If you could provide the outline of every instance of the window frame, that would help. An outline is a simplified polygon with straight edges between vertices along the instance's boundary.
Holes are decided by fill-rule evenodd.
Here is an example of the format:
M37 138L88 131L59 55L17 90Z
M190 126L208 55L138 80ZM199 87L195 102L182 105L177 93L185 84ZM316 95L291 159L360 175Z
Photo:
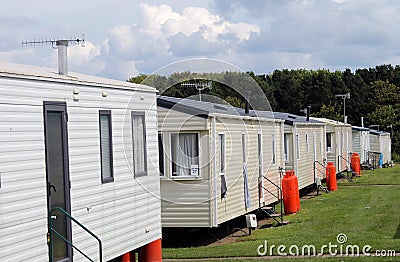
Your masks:
M296 152L296 159L299 160L300 160L300 141L299 141L300 139L299 134L296 134L295 136Z
M258 169L258 173L259 177L263 176L264 165L264 161L263 157L264 153L263 146L263 136L262 132L258 132L257 137L257 157Z
M333 133L331 132L327 132L326 135L326 152L329 153L333 153L332 148L333 137L332 136ZM328 138L329 135L329 140ZM328 143L329 142L331 143Z
M170 158L169 164L170 170L169 177L172 179L196 179L201 178L201 170L200 165L201 167L201 156L200 152L201 144L201 139L200 132L198 131L184 131L182 132L170 132L169 135L169 152L171 157ZM173 166L174 160L173 162L172 145L172 136L174 135L178 135L179 137L179 134L197 134L198 142L197 140L198 152L198 175L196 176L190 175L178 176L173 174Z
M289 145L290 141L289 140L290 138L288 134L284 134L284 140L283 138L284 147L283 158L285 159L283 159L285 163L289 163Z
M277 164L276 153L276 137L275 133L272 133L272 165L276 165Z
M165 178L166 176L166 164L165 159L166 161L165 154L165 148L166 150L165 143L165 136L164 132L158 132L158 136L159 158L159 174L160 178ZM160 156L162 159L162 168L163 172L161 174ZM160 142L161 142L162 150L162 152L160 152ZM159 139L161 138L161 141Z
M148 174L147 158L147 144L146 125L146 121L145 112L143 111L131 111L131 115L132 141L133 162L133 164L134 178L138 177L145 176ZM134 117L142 117L143 129L143 139L144 147L143 151L144 157L144 171L136 171L135 158L136 157L134 141L134 134L133 121Z
M218 145L219 155L218 153L219 159L219 164L218 168L220 176L221 175L225 175L226 173L226 134L224 133L218 133L218 141L219 147ZM223 153L223 171L222 168L222 151ZM221 142L223 139L223 148Z
M113 182L114 180L114 175L113 154L113 149L112 128L112 117L111 110L99 110L99 128L100 148L100 157L101 175L101 179L102 183L106 183ZM101 116L103 115L108 116L108 125L109 131L108 129L109 145L109 151L110 157L109 155L110 161L110 176L105 177L104 175L103 162L103 150L102 137L101 120Z

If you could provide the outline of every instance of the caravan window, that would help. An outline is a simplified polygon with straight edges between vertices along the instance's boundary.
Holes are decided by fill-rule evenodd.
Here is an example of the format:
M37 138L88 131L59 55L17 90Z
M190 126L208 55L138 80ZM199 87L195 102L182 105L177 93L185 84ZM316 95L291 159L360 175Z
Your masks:
M164 138L163 133L160 132L158 135L158 139L159 155L159 172L160 176L165 176L164 159Z
M332 151L332 133L326 133L326 149L327 153L331 153Z
M306 152L309 153L309 137L307 132L305 136L306 142Z
M134 172L135 176L147 175L147 159L146 144L145 121L145 117L144 112L132 112L132 130L133 148L134 168Z
M113 181L113 164L112 141L112 134L111 115L111 111L107 110L99 110L99 118L100 140L100 145L101 167L101 177L103 183Z
M298 161L300 159L300 155L299 142L299 136L300 135L296 134L296 142L295 140L296 144L296 155Z
M286 163L289 162L289 136L286 134L284 134L284 160Z
M220 166L219 169L221 174L224 174L225 172L225 164L226 160L225 149L225 134L220 134L218 135L219 151L219 162Z
M272 134L272 164L276 164L276 147L275 134Z
M198 133L172 133L171 136L171 145L172 167L172 176L176 177L181 176L199 176L199 137Z
M323 133L321 133L320 136L320 142L319 140L320 144L320 153L322 156L323 150Z

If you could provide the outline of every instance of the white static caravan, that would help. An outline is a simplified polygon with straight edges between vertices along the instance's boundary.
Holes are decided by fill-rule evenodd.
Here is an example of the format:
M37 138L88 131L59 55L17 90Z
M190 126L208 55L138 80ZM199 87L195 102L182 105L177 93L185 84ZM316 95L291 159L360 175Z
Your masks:
M284 150L285 170L294 170L297 177L298 177L299 189L301 189L316 183L314 175L323 178L325 172L323 167L326 154L325 147L325 123L312 119L307 119L307 117L290 114L286 113L274 112L275 118L284 120Z
M350 159L349 154L352 150L352 129L351 125L342 122L324 118L312 118L325 123L326 123L326 127L325 131L326 135L325 139L326 151L326 158L328 162L333 162L336 168L337 173L349 170L350 163Z
M279 176L278 169L282 164L282 150L279 142L283 133L283 121L268 118L266 111L261 118L243 114L243 110L220 104L178 98L159 96L158 101L159 149L163 148L160 152L162 227L215 227L225 222L255 210L264 205L275 202L275 199L258 188L260 173L276 182Z
M360 157L360 160L361 164L366 163L368 158L368 153L370 150L370 138L369 129L364 127L352 126L352 140L353 152L357 153Z
M391 140L390 133L371 129L370 129L369 135L370 133L370 150L373 152L378 152L382 154L382 164L388 163L392 160L391 157Z
M108 261L130 251L161 239L161 221L159 191L158 161L156 94L155 88L124 82L72 73L67 76L58 74L54 69L4 63L0 63L0 202L0 261L50 261L47 241L49 210L55 207L64 209L102 240L103 261ZM97 241L57 211L50 216L54 228L95 261L100 261ZM73 251L53 233L53 261L87 261L77 250Z

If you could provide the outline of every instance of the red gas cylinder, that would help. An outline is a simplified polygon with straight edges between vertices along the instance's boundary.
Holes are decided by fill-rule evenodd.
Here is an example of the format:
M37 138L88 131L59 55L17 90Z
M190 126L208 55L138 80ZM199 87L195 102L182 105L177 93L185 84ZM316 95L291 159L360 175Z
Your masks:
M161 239L158 239L146 245L141 248L141 252L139 254L139 262L161 262L162 260L162 248Z
M361 172L360 157L357 153L353 153L351 157L351 168L354 172L358 174L358 176L361 176Z
M296 196L297 200L296 201L297 207L297 211L301 210L300 209L300 197L299 193L300 194L298 186L298 179L294 172L293 173L294 182L296 193L297 191Z
M294 177L294 171L287 171L285 175L282 179L282 189L284 206L285 214L297 213L297 201L298 191L296 191L296 189Z
M327 187L329 191L333 191L337 190L336 172L336 169L333 163L334 162L328 162L326 168L326 181Z
M120 257L120 261L123 262L135 262L135 253L133 252L130 252L126 253Z

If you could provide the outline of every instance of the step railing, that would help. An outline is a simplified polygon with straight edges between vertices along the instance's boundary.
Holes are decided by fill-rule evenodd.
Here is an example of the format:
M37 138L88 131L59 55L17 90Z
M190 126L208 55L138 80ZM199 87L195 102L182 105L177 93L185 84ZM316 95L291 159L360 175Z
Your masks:
M327 170L325 165L325 161L326 161L324 158L324 163L318 162L320 161L315 160L313 165L314 175L314 183L316 183L317 174L319 170L318 170L317 166L323 167L322 168L325 172L325 173L319 172L322 173L322 177L323 179L324 175L326 175L326 170Z
M327 193L329 193L328 189L326 187L322 186L322 180L321 178L318 182L317 179L317 172L319 171L317 167L319 167L318 166L323 168L324 171L325 169L325 173L323 173L320 171L322 174L322 178L323 178L325 174L325 177L327 172L329 176L330 174L330 170L326 168L325 164L326 160L325 158L324 160L324 164L316 160L314 162L314 182L316 186L317 190L317 196L319 195L319 191L320 189Z
M368 165L370 169L374 170L378 167L377 158L378 157L374 156L378 154L374 152L369 150L364 150L366 154L366 162ZM379 163L379 160L378 161Z
M63 209L59 207L55 207L50 210L48 218L48 231L47 236L49 248L49 258L50 262L52 262L53 258L53 244L52 237L53 233L55 234L70 246L74 248L76 250L82 255L89 260L89 261L94 262L94 260L84 253L72 243L73 242L67 239L53 228L52 215L55 211L59 211L74 222L81 228L89 234L95 239L97 240L99 248L99 261L102 262L102 256L103 258L102 249L102 242L99 237L98 237L92 232L67 212Z
M343 159L346 163L347 167L345 171L346 171L347 175L343 175L343 172L341 171L340 170L339 175L344 178L351 182L352 182L353 171L351 167L351 162L347 159L351 159L352 152L349 152L348 155L349 157L346 158L344 157L340 154L338 156L338 165ZM351 175L348 174L351 173Z
M263 186L261 187L265 190L270 194L277 199L276 203L280 203L280 217L280 221L276 219L277 218L271 216L274 220L280 224L283 224L283 206L281 202L282 198L282 190L280 186L266 176L263 176L264 179L271 184L277 189L277 193L274 193L272 192L267 188ZM285 170L281 167L279 167L279 177L280 177L279 181L283 180L282 179L282 175L284 171Z

